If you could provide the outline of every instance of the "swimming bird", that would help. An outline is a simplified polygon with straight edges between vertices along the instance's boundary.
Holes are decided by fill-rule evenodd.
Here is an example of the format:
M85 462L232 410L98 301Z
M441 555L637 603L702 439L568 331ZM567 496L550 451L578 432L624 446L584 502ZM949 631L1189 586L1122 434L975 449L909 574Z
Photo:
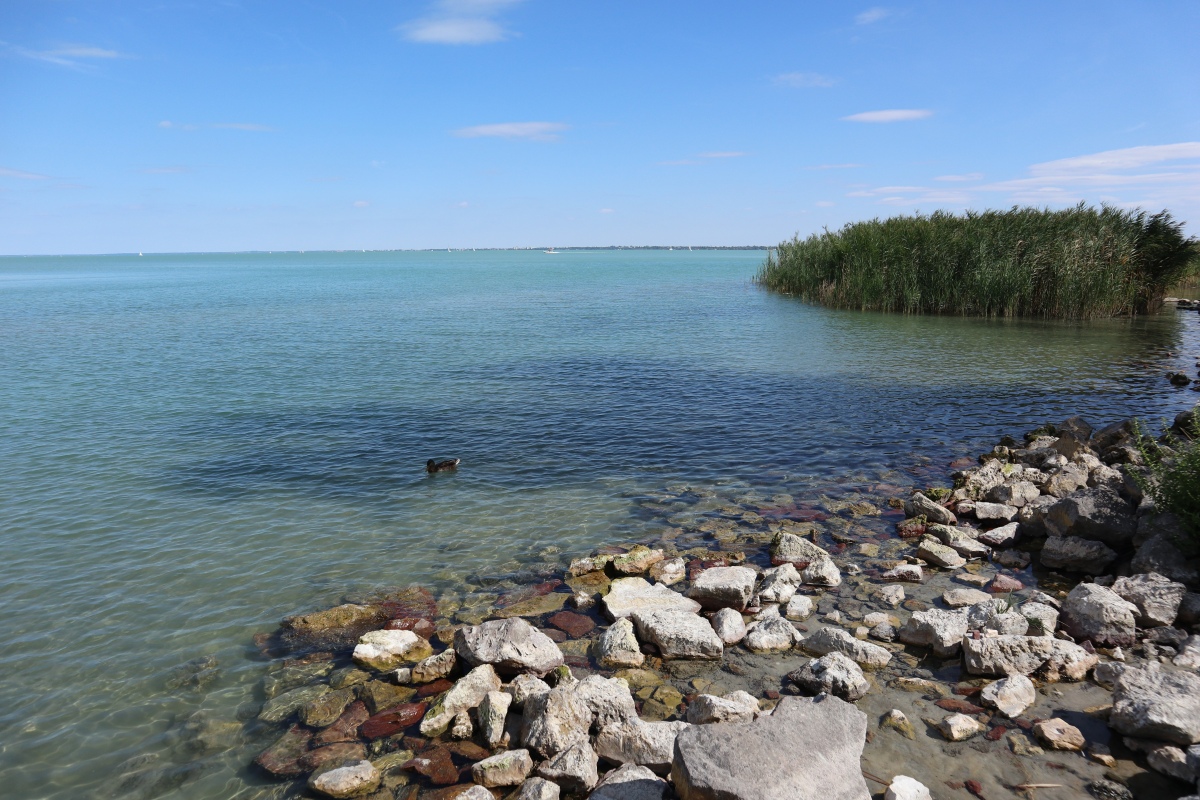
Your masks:
M460 462L458 458L440 460L429 459L426 464L426 469L428 473L433 473L445 471L452 471L456 469Z

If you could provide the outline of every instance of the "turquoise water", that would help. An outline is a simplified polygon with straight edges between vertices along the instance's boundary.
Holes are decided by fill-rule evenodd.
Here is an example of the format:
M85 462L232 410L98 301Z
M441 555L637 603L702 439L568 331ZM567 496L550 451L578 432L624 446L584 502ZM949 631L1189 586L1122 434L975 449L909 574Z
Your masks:
M1072 324L901 317L828 311L764 293L751 284L762 252L610 252L504 253L341 253L0 258L0 604L0 784L12 798L260 797L271 790L243 767L263 743L230 731L223 746L200 751L181 732L195 713L230 725L255 713L263 666L249 640L286 614L331 604L349 592L419 581L437 586L475 572L514 570L527 561L580 554L599 544L645 537L649 523L635 504L675 482L799 493L848 482L889 478L928 458L936 465L990 446L999 436L1078 413L1101 423L1136 414L1157 420L1191 405L1197 395L1168 386L1161 373L1190 366L1200 351L1200 315L1170 312L1144 319ZM172 667L199 656L215 657L220 675L203 689L172 688ZM458 474L425 476L423 461L444 455L463 458Z

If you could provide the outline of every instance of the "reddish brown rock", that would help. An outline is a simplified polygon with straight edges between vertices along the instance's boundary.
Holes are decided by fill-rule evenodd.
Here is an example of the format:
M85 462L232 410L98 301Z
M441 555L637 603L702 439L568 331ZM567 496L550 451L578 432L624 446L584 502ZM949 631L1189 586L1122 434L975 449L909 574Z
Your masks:
M450 785L458 782L458 770L453 763L450 751L441 746L433 746L401 765L403 769L414 771L426 777L433 783L437 785Z
M363 722L359 730L362 737L369 739L375 739L393 735L419 722L423 718L428 706L422 702L401 704L385 710L371 717Z
M960 696L973 696L981 693L983 687L960 683L955 685L953 689L953 693Z
M405 617L390 620L385 624L385 629L394 630L410 630L423 638L428 640L432 638L436 630L432 621L428 619L419 617Z
M352 702L339 718L329 726L319 732L313 739L314 746L322 746L335 743L355 741L358 737L359 728L370 716L365 704L361 701Z
M548 618L549 624L564 632L573 638L581 638L594 629L597 625L590 617L569 611L561 611Z
M985 738L990 741L997 741L1003 737L1007 731L1007 728L1003 725L997 725L989 730L985 735Z
M450 680L443 678L420 686L418 687L416 697L423 699L437 695L447 691L455 685Z
M1018 591L1024 588L1024 585L1019 581L1009 576L1001 574L997 574L988 585L987 590L992 593L1001 594Z
M897 524L897 533L903 539L911 539L920 537L926 532L926 525L917 518L911 518Z
M299 763L300 758L307 752L312 736L312 732L296 724L279 739L256 757L255 763L271 774L280 777L290 777L303 774L305 770Z
M471 741L459 741L446 744L445 747L454 754L473 762L485 759L492 755L491 751Z
M326 765L336 766L348 761L358 761L366 758L366 747L360 743L337 743L311 750L302 756L299 760L299 764L305 772L315 771Z
M730 565L726 558L708 560L694 559L687 563L687 573L689 582L693 580L702 572L708 569L716 567L726 567Z
M556 643L561 643L567 640L567 634L560 630L549 628L539 628L538 630L550 639Z
M432 592L424 587L416 586L412 586L386 594L380 601L380 606L389 619L420 618L433 621L437 616L437 602Z
M985 709L981 707L960 699L952 698L946 698L936 701L935 705L945 710L963 714L972 715L986 712Z
M422 736L404 736L401 740L401 749L408 750L414 753L418 753L422 752L430 746L430 741Z

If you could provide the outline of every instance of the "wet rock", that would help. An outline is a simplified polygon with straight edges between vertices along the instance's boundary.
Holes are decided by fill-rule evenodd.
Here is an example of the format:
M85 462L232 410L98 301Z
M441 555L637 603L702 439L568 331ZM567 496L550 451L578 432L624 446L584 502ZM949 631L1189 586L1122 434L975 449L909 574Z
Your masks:
M600 638L596 646L596 659L602 667L610 668L633 667L640 666L644 661L645 657L641 652L632 621L628 618L620 618L610 626Z
M360 701L355 701L349 705L343 713L332 724L321 731L313 738L313 746L320 746L342 742L351 742L357 740L360 726L369 718L370 714L365 704Z
M911 777L901 775L893 777L884 795L884 800L931 800L929 789Z
M264 722L275 724L280 723L290 718L306 705L322 697L330 691L329 686L322 684L315 684L290 690L267 701L257 717Z
M573 638L580 638L591 632L595 627L595 622L588 616L567 611L562 611L548 617L549 624L566 633Z
M869 691L870 685L859 666L850 658L839 652L831 652L788 674L787 678L808 694L828 693L848 701L858 700Z
M996 636L978 638L964 637L962 644L965 671L973 675L1007 676L1016 674L1029 675L1036 671L1048 681L1068 680L1073 681L1082 680L1098 661L1098 657L1076 644L1051 637Z
M1014 522L979 534L978 540L986 545L997 548L1003 548L1010 547L1016 543L1020 527L1019 523Z
M985 727L972 717L960 713L956 713L947 716L937 723L936 727L947 740L953 742L963 741L972 737L983 731Z
M712 626L718 637L726 646L736 644L746 636L747 629L741 613L731 608L724 608L715 613L710 621Z
M608 678L598 675L589 675L576 685L574 690L592 712L595 728L601 729L610 725L636 718L637 714L635 703L627 682L618 678Z
M387 618L386 611L376 606L353 604L346 604L314 613L287 617L281 622L281 637L289 647L332 647L345 646L355 641L364 633L381 625Z
M413 758L402 765L403 769L413 771L424 776L429 779L431 783L438 785L449 785L457 783L459 775L457 769L454 765L449 750L441 746L432 746L416 754Z
M456 652L452 649L448 649L439 654L423 659L411 668L410 676L412 681L416 683L427 683L448 676L454 668L456 661Z
M856 639L841 628L826 627L801 641L801 647L807 652L821 656L835 652L841 653L860 665L875 669L883 668L891 661L891 653L883 647Z
M830 587L838 587L841 583L841 572L831 558L823 558L812 561L803 571L802 575L804 582L811 585Z
M526 780L519 789L509 800L560 800L560 789L557 784L538 777L534 777Z
M1033 727L1033 733L1042 743L1056 750L1079 751L1083 749L1086 741L1081 731L1063 720L1056 718L1036 722Z
M358 686L358 697L365 703L368 710L373 714L394 706L407 702L413 698L415 691L412 687L400 686L377 680L373 680Z
M965 610L948 611L937 609L914 612L898 632L897 639L907 644L932 647L935 655L944 658L953 656L958 652L968 628L968 616Z
M569 566L568 571L569 576L575 577L598 571L604 570L609 563L613 560L613 555L609 554L606 554L583 558L574 559Z
M752 652L758 653L781 652L790 650L801 638L793 625L788 621L780 617L775 615L753 623L747 627L747 632L743 642L745 647Z
M371 679L371 673L359 669L356 667L351 666L332 671L329 677L329 684L332 689L339 689L364 684Z
M788 603L794 595L797 589L803 582L803 578L792 563L786 563L780 566L767 570L763 573L763 579L759 594L760 601L764 603Z
M945 591L942 595L943 602L952 609L956 609L974 605L981 602L987 602L991 600L991 596L987 593L976 589L964 588L953 588Z
M889 728L896 731L906 738L911 740L915 740L916 736L915 730L912 724L904 714L898 709L893 709L884 715L880 722L881 728Z
M799 569L803 569L811 563L820 559L829 557L828 552L806 539L791 533L781 532L775 536L771 546L772 563L779 565L789 563Z
M659 774L670 772L676 737L679 733L692 727L687 721L670 721L648 722L635 718L622 723L602 729L596 738L595 746L598 753L605 761L618 764L632 764L644 766Z
M411 631L403 630L375 630L363 634L354 649L353 656L356 663L362 666L379 671L385 671L397 668L402 664L418 662L432 654L432 649L428 641Z
M438 736L446 731L459 713L477 707L489 691L498 691L501 687L501 682L492 664L484 664L475 668L462 678L431 707L420 725L421 734L430 737Z
M723 644L707 621L694 613L675 611L656 610L652 611L638 611L632 616L641 639L655 645L665 659L719 659L723 652Z
M421 721L427 709L426 704L418 702L398 705L380 712L362 722L359 732L362 737L371 740L394 735Z
M796 595L789 600L786 606L784 614L787 619L794 620L803 620L811 616L814 611L814 606L811 598L805 595ZM900 588L898 587L888 587L891 588Z
M656 583L668 586L678 583L686 577L686 563L682 558L676 557L662 560L655 563L651 566L649 572L650 576Z
M530 697L537 695L548 693L551 687L544 681L532 675L526 674L521 674L514 677L508 685L504 687L505 691L513 697L512 710L522 710L526 700Z
M1084 490L1059 500L1047 512L1045 524L1052 536L1081 538L1101 542L1110 547L1120 549L1132 545L1137 526L1136 518L1127 502L1115 491L1105 485Z
M1134 604L1137 609L1137 624L1144 628L1172 625L1178 615L1179 607L1186 592L1185 586L1156 573L1154 572L1118 578L1113 585L1111 590L1125 600Z
M557 754L538 767L538 776L553 781L569 793L586 793L596 786L599 779L598 768L598 757L585 737Z
M759 714L758 700L745 691L735 691L723 697L700 693L688 706L687 721L693 724L709 724L723 722L733 722L750 721Z
M309 750L300 760L300 764L306 772L322 771L351 762L359 761L366 758L366 749L364 745L358 742L332 744Z
M522 743L547 759L580 742L586 742L594 717L587 703L577 693L574 686L559 685L546 694L532 696L525 701L521 731Z
M473 780L484 787L500 787L521 785L533 769L533 762L528 750L520 749L507 751L482 760L472 765L471 771Z
M255 764L277 777L293 777L303 774L305 770L298 762L307 751L312 737L312 732L297 725L291 728L281 737L255 758Z
M1098 646L1129 646L1136 641L1135 627L1137 607L1122 598L1111 590L1096 584L1081 583L1074 588L1063 602L1060 617L1061 627L1076 640L1088 639Z
M636 577L620 579L613 581L609 592L602 600L605 611L614 620L629 617L636 612L647 612L659 610L696 613L701 609L700 604L660 584L651 584L641 578Z
M1017 718L1036 701L1036 693L1034 685L1030 679L1019 673L986 685L979 695L983 705L996 709L1009 718Z
M360 760L325 772L313 775L308 783L310 789L333 798L349 798L370 793L378 787L381 781L381 774L369 761Z
M898 607L905 599L905 592L902 586L895 585L881 586L875 594L879 601L888 605L894 608ZM919 574L916 582L920 581Z
M905 501L904 508L907 517L924 516L928 521L948 525L955 525L957 520L954 514L944 507L930 499L921 492L915 492L909 500Z
M1093 575L1101 574L1117 558L1117 553L1111 548L1101 542L1075 537L1050 536L1039 555L1042 564L1046 567Z
M919 565L911 564L900 564L880 574L880 579L884 581L889 581L921 583L923 579L923 573L922 569Z
M494 611L492 615L499 619L504 619L522 617L539 617L562 609L571 595L555 592L533 596ZM457 616L460 621L474 623L486 617L486 612L475 618L464 618L461 610Z
M661 549L652 549L642 545L637 545L626 553L616 555L612 558L611 565L614 571L623 575L640 575L646 573L652 565L663 560L665 556Z
M866 735L866 716L847 703L828 695L816 699L784 697L773 713L750 722L694 726L682 732L676 740L672 779L681 800L860 800L868 800L870 794L861 773L859 761ZM793 756L803 752L803 759Z
M185 688L195 691L203 690L216 680L220 673L218 661L215 656L207 655L190 660L171 669L170 674L166 682L166 687L170 692Z
M747 567L718 567L705 570L696 577L687 593L688 597L699 602L702 608L710 610L724 608L743 609L751 596L757 577L754 571Z
M300 718L304 724L314 728L322 728L330 725L339 718L348 705L355 700L356 692L352 687L330 691L304 705L300 710Z
M973 509L975 517L982 521L996 521L1011 522L1016 519L1019 511L1017 507L998 503L982 502L976 502Z
M1131 668L1126 668L1117 681L1113 697L1113 707L1109 717L1109 725L1120 733L1130 736L1163 740L1185 746L1200 742L1200 676L1194 673Z
M606 774L596 788L589 796L589 800L663 800L670 788L666 781L658 777L648 768L632 764L626 764Z
M486 621L480 625L464 627L454 634L454 649L460 657L470 665L492 665L499 674L510 675L525 673L543 675L564 663L564 657L558 646L543 633L520 618Z

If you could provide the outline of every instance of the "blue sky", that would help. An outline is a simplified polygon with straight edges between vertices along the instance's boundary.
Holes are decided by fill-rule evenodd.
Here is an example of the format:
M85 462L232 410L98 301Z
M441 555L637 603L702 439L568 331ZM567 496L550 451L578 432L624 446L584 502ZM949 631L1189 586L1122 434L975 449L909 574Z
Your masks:
M0 17L0 253L55 253L642 244L764 244L858 219L916 211L1105 202L1169 209L1200 233L1200 2L825 3L479 0L392 2L2 2Z

